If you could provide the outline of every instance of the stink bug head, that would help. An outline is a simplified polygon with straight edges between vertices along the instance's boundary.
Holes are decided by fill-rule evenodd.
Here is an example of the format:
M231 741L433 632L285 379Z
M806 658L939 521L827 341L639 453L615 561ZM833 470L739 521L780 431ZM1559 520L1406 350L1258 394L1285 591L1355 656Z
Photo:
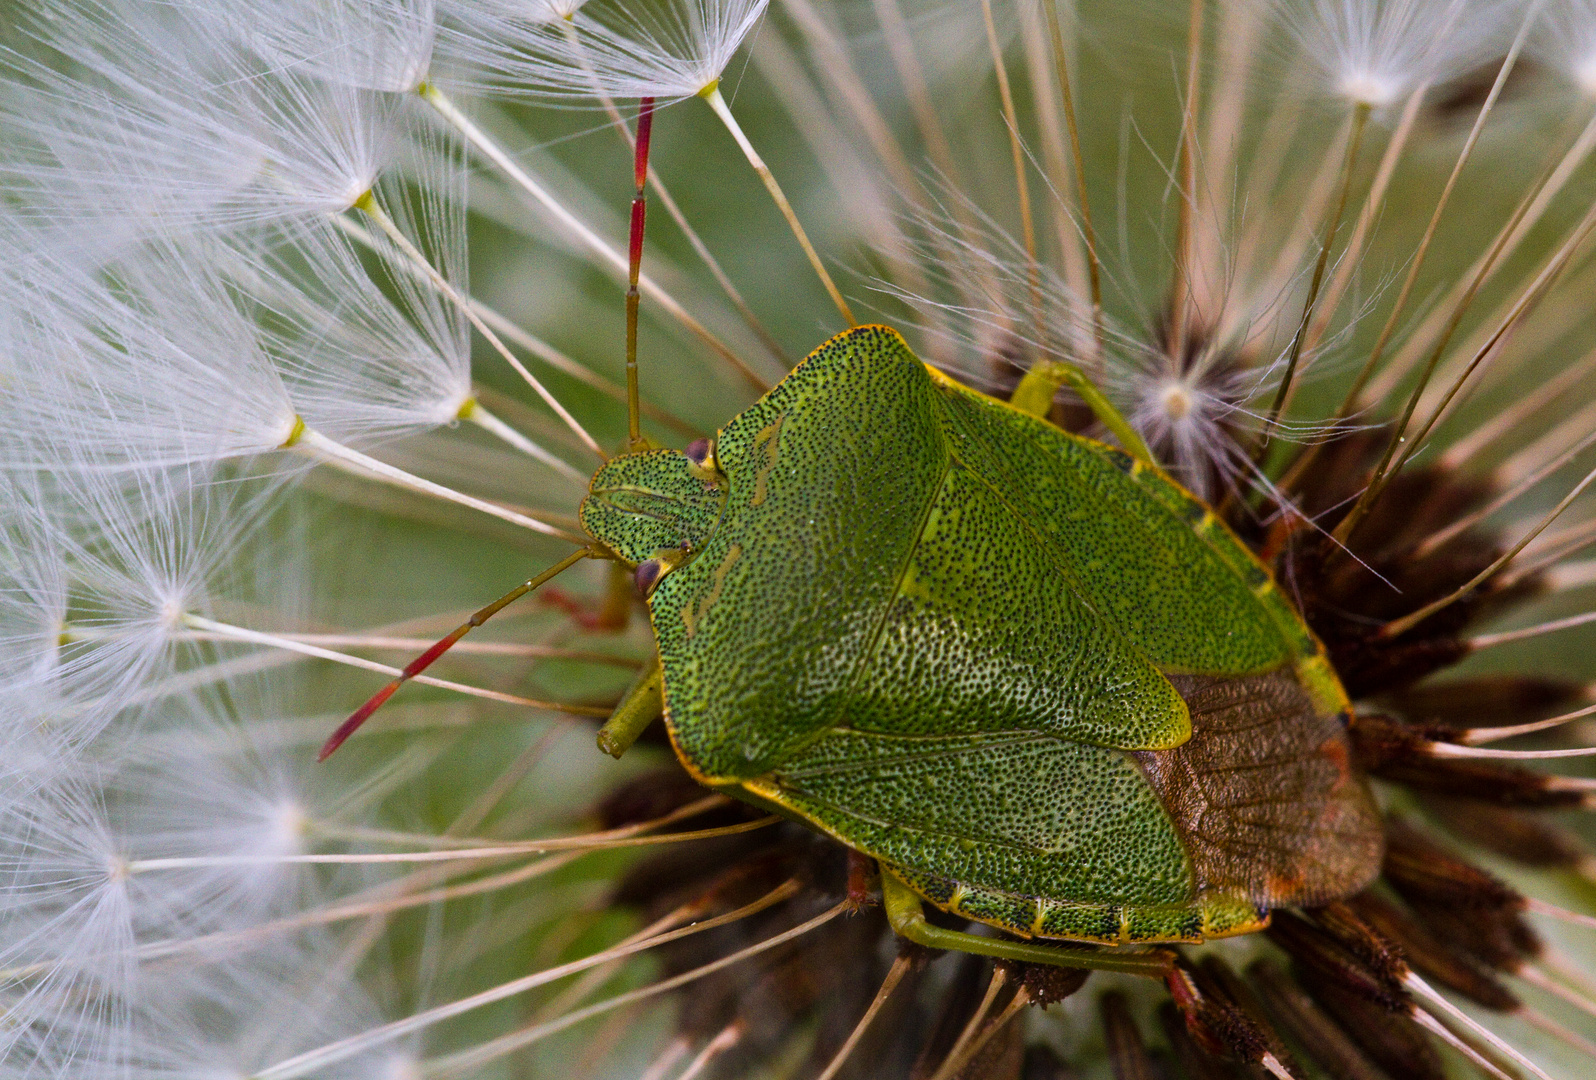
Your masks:
M616 457L598 470L580 507L580 520L587 533L625 563L635 566L663 552L698 551L713 533L727 498L724 478L700 466L683 453L672 450L649 450Z

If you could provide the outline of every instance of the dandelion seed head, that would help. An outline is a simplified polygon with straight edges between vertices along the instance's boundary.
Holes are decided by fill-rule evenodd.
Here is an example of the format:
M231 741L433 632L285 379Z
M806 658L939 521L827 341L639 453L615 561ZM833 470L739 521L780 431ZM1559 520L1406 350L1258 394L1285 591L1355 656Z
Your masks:
M199 954L181 965L158 965L128 1023L124 1068L132 1065L133 1075L191 1080L245 1080L300 1049L349 1034L374 1020L376 1008L369 995L329 958L338 952L335 937L313 931L289 936L272 944L254 946L236 963L215 955ZM317 1073L335 1080L373 1080L380 1074L374 1062L358 1060ZM98 1075L120 1075L111 1062L102 1062Z
M23 969L27 977L10 979L8 1009L11 1021L0 1035L0 1047L17 1040L30 1029L46 1033L56 1023L87 1022L84 1038L42 1042L33 1048L38 1055L71 1059L118 1039L115 1029L125 1022L125 1010L118 1005L134 987L138 977L128 954L134 939L134 903L122 851L113 839L106 812L82 775L29 776L17 773L13 761L7 781L22 784L28 798L0 801L0 909L8 919L7 941L0 943L0 970ZM14 737L5 739L8 752L20 746Z
M183 617L187 606L181 597L173 595L160 600L156 610L159 621L162 627L172 632L176 632L182 625Z
M373 1080L423 1080L425 1075L420 1061L415 1055L398 1052L392 1052L387 1055L386 1060L378 1064L373 1074Z
M1591 0L1559 0L1543 4L1537 14L1537 20L1528 46L1540 60L1566 77L1584 94L1596 97L1596 3Z
M1304 4L1268 0L1270 12L1295 40L1302 58L1318 69L1329 92L1351 104L1377 108L1389 107L1415 87L1457 74L1489 58L1493 50L1505 47L1521 13L1516 4L1500 2L1475 3L1470 0L1313 0Z
M488 861L461 848L652 820L705 795L671 760L595 810L588 801L611 770L572 717L409 685L376 725L326 766L310 766L316 744L393 671L556 548L542 537L472 536L447 507L368 483L352 447L485 498L547 497L550 521L571 513L570 493L457 419L475 401L513 438L568 433L532 398L472 377L470 304L528 363L561 370L553 391L604 439L621 430L619 259L600 253L598 271L503 275L506 259L467 267L465 193L482 196L472 232L496 238L510 216L487 149L479 171L416 93L423 81L510 93L540 104L691 95L721 78L766 12L757 0L178 0L50 0L32 29L48 64L13 63L0 116L0 625L0 1072L91 1080L219 1080L283 1074L365 1080L460 1074L502 1054L504 1069L726 1073L821 1056L828 1033L849 1031L898 952L879 910L827 924L781 951L541 1044L543 1025L755 943L836 902L845 853L794 825L660 847L610 862L564 850ZM1461 184L1371 391L1332 415L1315 380L1368 356L1385 314L1445 170L1385 123L1368 125L1338 229L1329 226L1343 152L1292 84L1260 78L1258 7L1207 4L1191 116L1178 144L1157 141L1188 103L1104 78L1104 58L1076 46L1098 16L1062 20L1078 115L1064 123L1045 5L995 6L998 62L1019 103L1015 146L976 6L935 0L842 7L793 0L752 60L749 125L780 173L807 140L835 192L794 190L797 216L839 199L858 232L821 238L821 258L876 272L883 314L928 360L1001 399L1035 363L1064 360L1086 371L1168 471L1267 563L1359 700L1431 722L1408 697L1438 685L1480 709L1490 694L1388 670L1387 660L1448 654L1484 608L1472 599L1388 644L1368 636L1525 531L1472 528L1432 561L1406 543L1490 498L1490 474L1455 475L1420 458L1379 513L1380 544L1324 542L1366 478L1411 384L1491 237L1474 182ZM659 318L737 354L758 337L785 369L820 335L760 228L738 216L699 240L761 270L734 332L695 289L705 269L645 248L641 375L649 437L676 446L723 423L752 399L684 376ZM1374 109L1498 55L1522 11L1461 0L1280 0L1278 14L1319 94ZM573 573L572 593L518 604L439 663L439 677L571 708L611 699L654 645L634 617L631 635L588 628L602 584ZM1549 331L1483 310L1534 282L1518 269L1573 234L1526 196L1527 245L1505 244L1438 363L1430 397L1499 329L1488 377L1522 383L1589 323L1589 275L1577 263L1544 276ZM939 1067L923 1033L960 1028L959 1005L980 1000L991 969L954 955L912 978L849 1067L864 1076L888 1060ZM1006 1053L1040 1037L1101 1072L1102 977L1057 1010L1031 1012ZM739 180L664 155L648 203L652 231L669 182L686 222L741 206ZM620 137L604 153L569 143L592 203L544 202L566 236L610 193L630 197ZM593 952L670 912L681 938L619 968ZM572 118L520 107L482 125L557 143L536 162L554 163ZM585 956L593 973L481 1004L474 995ZM1258 934L1201 952L1261 992L1245 963L1280 951ZM704 937L700 920L780 884L798 895ZM1096 438L1113 426L1061 389L1048 419ZM558 346L532 338L484 302L508 292L541 316ZM1558 562L1521 592L1583 588L1592 571ZM1403 190L1382 203L1368 185L1389 145ZM603 249L625 224L601 219L574 253ZM572 298L591 289L614 303L612 324ZM518 254L550 231L516 218ZM351 472L310 469L315 446ZM1448 425L1406 444L1444 447ZM1392 806L1430 806L1412 786ZM1513 677L1551 684L1534 663Z
M49 229L57 247L99 258L151 236L226 229L346 210L375 184L395 151L398 104L391 96L273 66L218 33L213 21L170 6L157 16L150 6L107 0L49 0L32 17L60 60L55 66L18 60L12 70L21 92L0 107L0 131L21 151L8 155L3 167L10 186L21 195L12 211Z
M1159 406L1172 423L1181 421L1193 411L1195 404L1192 388L1182 380L1171 380L1165 381L1158 393Z
M28 694L35 707L30 713L52 733L58 753L75 759L148 683L170 672L177 657L172 643L184 629L183 615L202 603L222 561L254 524L250 500L217 495L242 496L241 488L187 488L188 479L164 474L115 474L89 470L48 486L20 476L12 488L15 547L0 576L0 685Z
M128 881L132 875L132 864L124 855L108 855L105 867L105 877L108 882L120 885Z
M1355 103L1376 107L1383 107L1395 103L1404 88L1404 81L1390 75L1371 71L1347 71L1342 74L1336 88L1340 95Z
M434 0L276 0L264 12L260 4L240 2L208 3L191 8L195 16L212 21L219 35L246 45L276 65L325 80L371 90L400 93L414 90L429 77L437 27Z
M484 7L450 0L441 9L460 28L449 37L450 51L460 59L482 70L504 90L569 103L591 100L595 93L622 100L650 97L666 100L689 98L715 86L740 46L762 19L769 0L673 0L659 5L637 6L610 0L591 0L581 5L510 4L498 3Z
M311 819L301 804L289 799L279 799L267 807L268 834L271 839L270 845L273 849L287 853L298 853L303 851L311 823Z
M295 429L296 413L280 377L259 344L256 330L215 275L197 273L176 248L144 249L136 262L123 262L125 285L114 288L94 274L65 270L33 288L34 348L11 354L11 377L32 392L20 397L9 452L16 463L73 468L71 448L94 451L96 467L161 468L263 453L282 444ZM232 407L218 410L214 403L226 400Z
M260 336L300 417L317 430L358 445L455 422L472 392L468 323L462 311L418 278L405 256L380 237L372 238L388 270L385 284L374 281L351 239L321 221L261 244L236 245L218 262L232 265L238 289L273 320L273 328ZM465 288L463 202L448 210L441 191L430 224L450 278Z

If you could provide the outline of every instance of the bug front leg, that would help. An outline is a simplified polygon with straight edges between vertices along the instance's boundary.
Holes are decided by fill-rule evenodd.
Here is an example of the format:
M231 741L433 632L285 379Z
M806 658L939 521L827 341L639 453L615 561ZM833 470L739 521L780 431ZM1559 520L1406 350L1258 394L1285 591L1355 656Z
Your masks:
M599 749L618 759L641 735L652 722L663 715L663 680L661 662L656 652L596 736Z
M635 598L632 570L625 563L611 562L603 601L596 606L584 599L580 599L555 588L545 590L542 596L542 603L563 611L585 630L594 631L616 632L626 629L629 623Z
M1039 360L1024 376L1011 397L1010 405L1044 420L1049 412L1054 394L1062 386L1073 390L1108 429L1127 452L1150 463L1153 459L1149 448L1123 415L1077 366L1067 361L1055 360Z
M1110 971L1164 980L1175 967L1175 955L1165 950L1155 949L1137 953L1123 953L1065 945L1037 944L1004 940L936 927L925 919L920 897L883 867L881 874L884 902L890 925L899 936L929 948L977 954L1012 961L1048 964L1077 969Z

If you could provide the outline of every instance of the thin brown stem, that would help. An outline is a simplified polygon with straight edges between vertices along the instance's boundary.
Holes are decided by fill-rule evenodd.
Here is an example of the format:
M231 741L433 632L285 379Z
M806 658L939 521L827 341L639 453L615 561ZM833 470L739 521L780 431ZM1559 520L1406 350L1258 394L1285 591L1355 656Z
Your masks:
M900 955L893 963L870 1005L845 1041L816 1080L833 1080L844 1066L877 1015L886 1003L912 965L912 959Z
M1413 548L1411 558L1422 560L1447 543L1479 524L1573 460L1578 454L1596 441L1596 431L1592 431L1554 457L1544 462L1501 490L1495 497L1471 512L1460 516L1443 528L1432 533ZM1496 470L1496 478L1505 479L1508 471L1504 468Z
M849 326L858 326L857 321L809 238L791 204L773 174L741 128L719 90L718 84L713 84L699 94L727 129L760 179L785 220L817 276L840 313Z
M1020 138L1019 125L1009 78L993 15L991 0L980 0L989 49L998 86L1003 114L1008 133L1022 225L1022 239L1027 255L1027 280L1038 347L1044 354L1048 352L1049 333L1042 296L1040 265L1038 258L1025 150Z
M1541 409L1561 399L1596 373L1596 349L1592 349L1577 361L1563 368L1554 377L1538 386L1532 392L1517 396L1505 407L1494 412L1490 417L1453 443L1440 459L1442 467L1449 470L1460 469L1475 454L1506 435Z
M922 137L936 167L957 186L961 187L958 169L949 144L937 116L926 79L915 52L912 36L897 0L873 0L875 14Z
M1353 108L1339 188L1320 247L1300 320L1289 350L1286 368L1266 418L1259 444L1254 453L1255 462L1263 462L1280 416L1291 395L1309 329L1313 319L1325 270L1345 210L1363 134L1371 111L1369 106L1360 103Z
M1414 89L1404 106L1400 119L1384 150L1350 238L1307 337L1306 347L1312 350L1324 336L1359 265L1359 257L1381 211L1392 177L1414 131L1427 88L1425 83Z
M1031 1003L1029 994L1022 986L1005 1008L956 1054L951 1054L937 1076L955 1076L975 1060L990 1041L1014 1020L1021 1010Z
M1448 293L1419 324L1388 366L1369 385L1366 397L1378 400L1388 396L1421 359L1448 320L1449 315L1477 275L1483 274L1487 282L1518 248L1529 231L1540 221L1551 202L1596 147L1596 116L1586 121L1581 132L1557 161L1548 160L1539 178L1527 186L1518 206L1500 230L1500 243L1493 242L1464 273L1459 274Z
M176 954L232 947L280 933L432 905L506 889L555 871L595 849L568 850L498 874L474 879L466 883L415 891L389 883L339 904L237 930L145 943L134 951L140 960L152 960ZM635 836L725 805L724 796L709 796L663 816L596 835L614 838ZM479 868L470 864L442 865L429 866L421 875L475 873Z
M1421 399L1425 385L1436 367L1450 331L1434 353L1399 425L1388 444L1385 454L1370 483L1346 520L1336 529L1335 537L1343 543L1361 518L1353 519L1360 509L1366 514L1388 484L1424 445L1427 437L1446 415L1453 402L1477 370L1496 353L1507 336L1548 292L1596 227L1596 205L1594 205L1532 281L1526 286L1501 320L1446 390L1421 427L1410 437L1404 433Z
M497 1038L453 1055L427 1063L427 1072L442 1075L473 1074L484 1063L541 1040L595 1016L664 994L811 932L845 912L848 905L846 899L817 916L791 929L685 973L616 996L575 1011L557 1019ZM280 1080L273 1075L263 1080Z
M1443 214L1463 168L1468 160L1521 49L1528 26L1527 21L1502 64L1445 184L1410 265L1395 303L1366 362L1336 413L1339 418L1350 415L1366 382L1376 369L1411 294ZM1407 425L1418 405L1429 376L1444 351L1444 342L1436 348L1428 369L1411 395L1407 406L1367 487L1333 534L1333 541L1344 545L1384 487L1385 470L1402 442ZM1460 321L1467 304L1459 302L1456 318Z
M1410 629L1427 618L1469 595L1503 568L1556 519L1592 482L1596 482L1596 469L1589 473L1523 538L1466 583L1447 595L1403 617L1392 620L1380 627L1377 636L1383 639L1393 638Z
M1101 273L1097 242L1091 216L1086 183L1086 169L1076 112L1068 52L1057 0L1047 0L1045 6L1049 32L1065 121L1068 131L1075 178L1075 192L1081 230L1087 253L1092 316L1094 353L1090 360L1093 365L1099 364L1104 346Z
M1174 248L1174 273L1170 304L1171 317L1169 354L1177 365L1181 364L1186 353L1191 313L1191 238L1196 182L1196 135L1205 7L1205 0L1191 0L1189 7L1187 62L1179 157L1177 165L1178 191L1177 224Z
M972 1042L991 1011L999 994L1008 981L1007 972L1001 967L994 967L991 978L982 1000L964 1027L941 1065L933 1076L931 1080L951 1080L969 1059L964 1051Z
M516 979L488 990L411 1015L286 1059L254 1074L258 1080L291 1080L324 1072L328 1066L437 1023L599 965L720 926L736 922L791 897L798 890L795 882L789 882L735 911L645 939L624 947L614 947L575 961ZM553 1022L566 1027L576 1015L595 1015L608 1009L590 1007ZM610 999L609 1009L628 1003L636 997L626 995ZM779 935L760 944L766 948L789 935ZM804 925L805 930L819 924L822 918ZM732 955L738 959L749 954L749 949ZM733 959L729 957L720 962L722 966Z

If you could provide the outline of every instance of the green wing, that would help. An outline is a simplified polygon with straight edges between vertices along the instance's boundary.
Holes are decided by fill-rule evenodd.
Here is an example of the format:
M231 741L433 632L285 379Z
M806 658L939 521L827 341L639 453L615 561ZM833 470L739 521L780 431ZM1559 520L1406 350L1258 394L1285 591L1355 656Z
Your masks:
M1180 745L1191 733L1185 707L1174 688L1133 644L1082 600L1050 546L981 478L952 457L926 512L915 544L899 575L897 591L884 611L873 648L836 723L852 729L902 735L1026 731L1119 749L1155 749Z
M1188 902L1195 895L1190 865L1175 829L1138 768L1121 752L1023 732L942 737L910 737L832 731L753 789L792 809L856 847L906 869L933 874L1023 898L1066 897L1079 903L1155 905Z
M1208 515L1203 505L1160 476L1135 476L1144 469L1127 455L1074 436L947 380L938 385L957 433L955 453L992 484L1048 540L1079 594L1165 671L1234 675L1265 671L1315 648L1305 631L1288 643L1276 614L1259 596L1273 589L1269 576L1219 525L1198 533Z

